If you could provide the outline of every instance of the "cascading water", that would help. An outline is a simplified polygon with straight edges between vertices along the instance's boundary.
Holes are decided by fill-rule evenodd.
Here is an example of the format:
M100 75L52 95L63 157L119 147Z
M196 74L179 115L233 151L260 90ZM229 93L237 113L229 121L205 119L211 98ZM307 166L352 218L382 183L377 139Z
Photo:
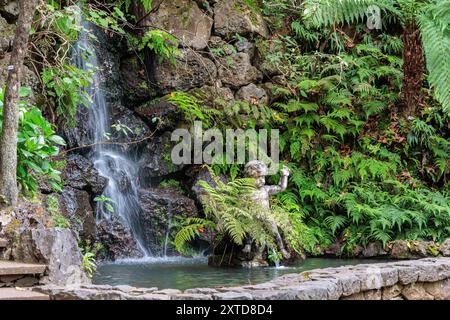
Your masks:
M95 48L89 35L89 24L84 23L83 31L80 31L79 39L74 47L73 60L77 67L92 73L92 83L85 89L86 93L92 99L89 103L88 118L90 130L89 134L91 142L94 145L91 158L95 167L103 177L108 178L108 184L103 194L102 201L97 202L96 214L97 220L104 218L109 220L113 214L120 217L123 224L129 228L139 247L146 257L151 254L144 244L142 227L139 222L139 215L141 208L139 204L137 177L137 165L123 152L112 144L105 144L106 134L111 131L110 112L102 88L99 72L99 64ZM108 209L112 205L113 212Z

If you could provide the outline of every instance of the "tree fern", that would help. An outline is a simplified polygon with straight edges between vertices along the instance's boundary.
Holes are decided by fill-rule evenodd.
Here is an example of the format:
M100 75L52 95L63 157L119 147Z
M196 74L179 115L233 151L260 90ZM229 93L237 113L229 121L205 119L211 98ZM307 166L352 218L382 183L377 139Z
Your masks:
M450 29L449 25L450 17L450 0L437 1L425 8L425 13L419 16L418 20L421 33L423 46L425 51L426 63L429 74L428 80L435 93L436 98L443 106L445 112L450 115L450 60L449 56L450 48Z

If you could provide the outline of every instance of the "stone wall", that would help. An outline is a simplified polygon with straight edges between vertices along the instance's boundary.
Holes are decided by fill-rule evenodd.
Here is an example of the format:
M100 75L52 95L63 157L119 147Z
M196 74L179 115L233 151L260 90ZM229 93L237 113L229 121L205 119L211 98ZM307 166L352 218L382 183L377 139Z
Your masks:
M155 288L135 288L128 286L99 286L91 285L62 287L50 286L34 288L36 290L48 294L55 300L75 299L100 300L108 299L121 300L337 300L341 299L366 300L450 300L450 258L428 258L420 260L346 266L335 268L316 269L297 274L288 274L262 284L233 287L209 288L196 288L183 291L172 289L159 290Z

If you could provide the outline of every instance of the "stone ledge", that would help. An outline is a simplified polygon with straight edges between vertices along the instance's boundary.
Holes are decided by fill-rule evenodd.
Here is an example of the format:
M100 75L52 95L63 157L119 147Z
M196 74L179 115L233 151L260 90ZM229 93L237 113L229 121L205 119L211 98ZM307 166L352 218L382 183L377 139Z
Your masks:
M123 300L246 300L337 300L342 299L361 300L414 300L423 299L450 300L450 258L427 258L421 260L417 260L347 266L332 268L316 269L297 274L287 274L266 283L236 287L202 288L187 289L183 292L175 289L158 290L157 288L141 289L128 286L119 286L97 285L60 287L50 285L33 289L58 300L74 299L102 300L106 299Z

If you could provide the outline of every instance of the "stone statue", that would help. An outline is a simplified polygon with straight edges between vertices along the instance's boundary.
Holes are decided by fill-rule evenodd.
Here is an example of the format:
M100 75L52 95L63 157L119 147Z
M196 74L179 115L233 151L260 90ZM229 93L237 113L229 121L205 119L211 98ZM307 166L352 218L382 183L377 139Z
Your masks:
M254 160L247 163L245 167L245 175L250 178L255 178L256 192L251 196L251 200L255 202L264 209L270 210L270 195L272 195L286 190L288 181L289 169L284 165L281 171L281 178L278 185L266 185L265 177L268 175L268 168L266 164L258 160ZM285 248L276 223L274 219L271 219L270 222L276 242L284 258L289 260L290 255ZM247 253L251 252L251 244L248 242L243 251ZM258 256L261 256L262 252L265 248L258 248Z

